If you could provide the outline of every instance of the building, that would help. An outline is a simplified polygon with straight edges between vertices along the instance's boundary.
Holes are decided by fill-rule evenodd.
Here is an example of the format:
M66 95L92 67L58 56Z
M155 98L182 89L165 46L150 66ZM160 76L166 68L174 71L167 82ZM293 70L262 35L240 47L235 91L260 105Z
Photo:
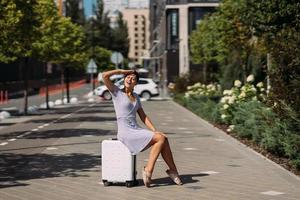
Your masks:
M151 34L150 38L151 54L151 66L157 71L165 85L169 82L173 82L175 78L181 75L192 72L193 70L197 70L197 66L190 61L189 38L192 31L196 29L198 23L204 16L206 14L214 11L217 6L219 6L219 0L168 0L164 1L154 0L150 0L150 19L151 23L150 30Z
M149 15L149 9L143 9L127 8L122 11L124 21L126 21L128 28L128 33L130 41L130 45L128 57L130 61L136 63L134 64L142 65L142 60L141 58L147 54L150 46L149 47L150 34L149 30L150 26Z

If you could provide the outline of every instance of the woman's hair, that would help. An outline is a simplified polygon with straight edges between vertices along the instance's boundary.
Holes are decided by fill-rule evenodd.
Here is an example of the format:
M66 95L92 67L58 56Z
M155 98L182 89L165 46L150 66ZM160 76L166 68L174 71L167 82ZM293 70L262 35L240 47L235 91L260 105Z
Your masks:
M139 80L139 75L137 71L135 69L133 73L127 74L124 76L124 81L125 79L128 75L134 74L136 77L137 83Z

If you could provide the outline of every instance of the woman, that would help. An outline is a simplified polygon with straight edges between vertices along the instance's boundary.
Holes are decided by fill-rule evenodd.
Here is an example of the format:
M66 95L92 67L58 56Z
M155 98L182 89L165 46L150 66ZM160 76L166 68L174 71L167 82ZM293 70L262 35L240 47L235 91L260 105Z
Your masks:
M136 154L149 148L152 147L147 165L143 169L143 180L146 187L150 187L151 182L151 178L154 168L155 163L160 153L165 161L169 168L166 172L173 181L178 185L183 185L179 177L177 169L175 165L169 143L166 135L156 130L156 129L149 118L145 113L143 109L138 95L133 92L134 88L138 81L139 77L138 73L133 70L111 70L103 73L103 80L109 91L111 92L116 114L118 127L118 140L124 143L133 154ZM124 74L124 88L122 91L110 81L110 77L116 74ZM144 124L151 130L147 130L139 127L136 121L136 111Z

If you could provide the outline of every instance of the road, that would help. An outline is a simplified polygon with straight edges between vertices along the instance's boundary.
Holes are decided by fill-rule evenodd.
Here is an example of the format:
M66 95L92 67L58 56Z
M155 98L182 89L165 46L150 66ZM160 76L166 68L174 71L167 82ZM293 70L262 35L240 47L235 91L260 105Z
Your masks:
M98 99L94 102L89 102L84 98L77 104L63 105L47 111L43 110L35 115L14 117L0 122L0 200L84 200L89 199L93 200L156 199L167 200L171 199L190 200L198 199L219 200L239 200L243 199L264 200L300 200L300 179L294 175L245 146L223 132L215 128L194 114L170 100L142 102L145 111L150 117L158 130L165 132L168 136L177 166L184 182L184 186L175 186L165 174L166 166L160 156L153 175L153 186L146 189L141 180L141 170L148 160L149 150L141 153L137 156L137 177L140 184L136 187L130 188L120 185L104 187L101 181L101 141L111 138L116 137L117 129L115 115L112 103Z
M15 99L11 99L7 102L9 103L1 104L0 105L0 110L5 110L9 108L12 108L17 109L21 112L24 108L24 98L17 98ZM90 84L84 84L79 88L70 90L70 97L75 97L79 99L79 100L83 100L83 96L89 92L90 90L91 92L91 88ZM37 95L33 95L28 97L28 107L31 106L38 106L38 107L46 101L45 96ZM55 100L63 98L62 97L61 92L57 92L55 93L50 95L49 97L49 101L55 102Z

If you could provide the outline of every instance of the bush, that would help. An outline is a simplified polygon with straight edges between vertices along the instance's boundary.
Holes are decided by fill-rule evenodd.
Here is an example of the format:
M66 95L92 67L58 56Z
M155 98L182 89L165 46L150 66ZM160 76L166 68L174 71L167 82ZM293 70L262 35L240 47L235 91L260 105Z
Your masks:
M233 118L231 122L235 127L234 129L236 134L241 137L251 139L255 142L260 145L267 150L275 154L280 156L284 155L283 133L287 132L287 128L284 122L279 120L276 114L270 109L260 102L256 101L250 101L248 102L243 102L236 106L236 109L233 113Z
M192 98L185 98L183 94L176 94L174 98L175 101L187 108L199 116L209 121L214 122L219 122L221 121L220 117L218 104L215 100L215 98L210 98L203 96L196 97Z

